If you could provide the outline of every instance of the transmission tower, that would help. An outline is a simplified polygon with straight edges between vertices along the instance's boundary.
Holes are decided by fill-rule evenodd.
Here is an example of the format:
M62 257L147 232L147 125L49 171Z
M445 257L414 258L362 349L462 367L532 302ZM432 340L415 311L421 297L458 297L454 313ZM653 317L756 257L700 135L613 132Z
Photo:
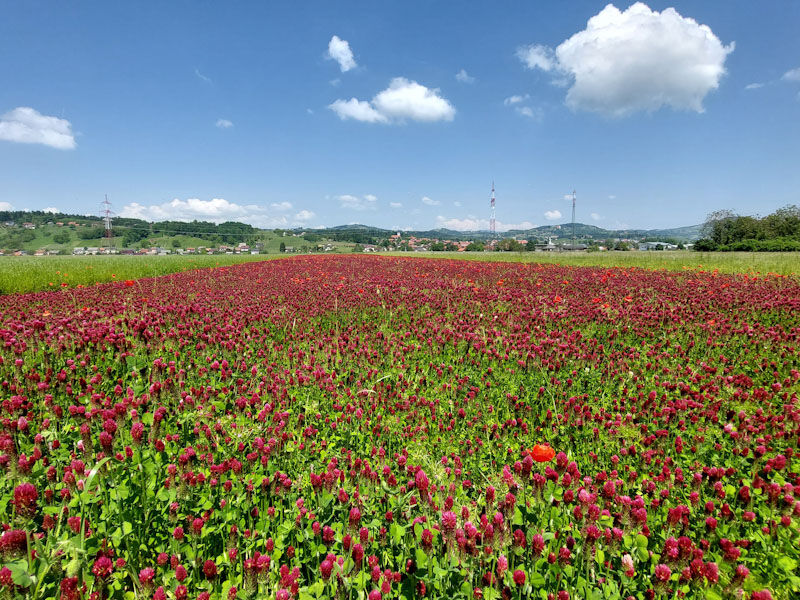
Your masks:
M493 180L490 201L490 233L492 238L494 238L496 234L495 202L496 203L494 182Z
M105 236L110 246L110 240L112 237L112 226L111 221L112 217L111 204L108 198L105 194L105 198L101 205L101 216L103 217L105 230Z

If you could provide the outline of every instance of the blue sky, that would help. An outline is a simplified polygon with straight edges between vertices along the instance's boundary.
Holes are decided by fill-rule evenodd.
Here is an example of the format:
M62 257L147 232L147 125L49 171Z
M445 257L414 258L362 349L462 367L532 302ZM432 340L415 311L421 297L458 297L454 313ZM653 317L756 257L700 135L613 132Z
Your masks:
M706 214L721 207L761 215L800 198L800 3L788 0L764 4L741 1L619 3L608 7L603 2L128 2L3 2L0 30L0 208L47 209L96 214L106 193L116 214L154 219L244 220L263 227L326 226L357 222L393 228L487 229L491 180L496 181L498 229L567 222L571 206L564 196L577 189L579 221L606 227L670 227L702 222Z

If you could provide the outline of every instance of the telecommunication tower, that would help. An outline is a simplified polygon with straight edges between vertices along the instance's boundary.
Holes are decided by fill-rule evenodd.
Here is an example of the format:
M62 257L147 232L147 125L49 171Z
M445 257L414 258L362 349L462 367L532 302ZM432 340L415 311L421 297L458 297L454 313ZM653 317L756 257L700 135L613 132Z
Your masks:
M574 251L576 247L575 224L576 199L576 192L577 191L573 190L572 197L572 248Z
M495 204L496 203L494 182L493 180L490 201L490 232L493 238L495 236L496 232Z

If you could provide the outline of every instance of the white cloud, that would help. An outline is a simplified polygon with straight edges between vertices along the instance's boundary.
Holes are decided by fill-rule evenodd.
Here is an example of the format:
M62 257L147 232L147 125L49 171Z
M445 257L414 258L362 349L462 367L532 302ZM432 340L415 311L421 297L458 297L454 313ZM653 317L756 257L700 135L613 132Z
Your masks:
M10 211L14 210L13 205L8 202L0 202L0 211Z
M340 39L337 35L333 35L328 46L327 58L337 61L342 72L346 72L356 67L357 65L354 59L353 54L350 48L348 41Z
M469 215L465 218L449 218L442 216L437 216L436 221L437 227L461 231L484 231L489 229L489 219L480 219L473 215ZM527 220L520 223L504 223L500 221L496 221L496 231L521 230L530 229L536 226Z
M504 105L508 106L518 104L523 102L530 98L530 94L523 95L513 95L504 99Z
M526 106L519 106L515 108L515 112L523 116L533 119L537 120L541 120L542 116L542 112L541 109L536 109Z
M341 120L353 119L359 121L373 123L385 123L389 121L384 115L379 112L367 101L360 101L353 97L348 101L339 99L328 106L337 114Z
M602 220L603 217L597 213L591 213L590 216L592 220L597 221Z
M277 211L290 211L293 207L292 203L286 201L278 203L270 203L270 209Z
M453 204L456 207L461 207L462 205L463 204L459 201L454 201Z
M245 222L255 226L268 228L300 225L315 215L309 211L301 210L292 219L283 214L279 214L272 206L268 209L258 205L242 205L219 198L204 200L193 198L183 200L177 199L161 204L146 205L135 202L124 206L119 216L154 221L172 220L181 221L203 220L218 223L229 221Z
M573 197L573 195L571 194L565 194L563 197L564 200L571 201Z
M556 65L554 54L552 49L544 45L532 44L531 45L519 47L516 53L517 56L529 70L537 68L546 71L551 71Z
M783 74L782 79L787 81L796 82L800 82L800 67L790 70Z
M402 208L403 206L403 204L399 202L391 202L390 201L389 206L394 209Z
M378 94L373 100L373 104L380 113L390 118L401 121L405 119L430 122L442 120L451 121L455 114L455 109L447 100L438 95L439 89L430 89L414 81L410 81L400 76L392 80L389 87Z
M517 53L527 67L553 71L570 78L571 84L566 96L566 105L575 110L584 110L619 117L640 111L652 112L664 106L679 110L703 111L702 101L708 93L717 88L726 71L724 65L727 55L734 50L734 42L725 47L708 26L699 24L693 19L684 17L671 7L661 12L655 11L638 1L623 12L610 4L588 21L586 29L575 34L557 47L553 58L538 45L521 48Z
M68 120L50 116L43 115L31 107L18 107L0 116L0 140L22 143L28 143L41 144L59 149L72 149L77 146L71 129L71 124Z
M229 120L225 119L218 119L215 124L216 127L223 129L225 129L233 127L233 123Z
M53 214L57 214L61 212L58 208L54 207L47 207L43 209L43 212Z
M452 121L456 112L454 107L444 98L440 96L438 89L431 89L402 77L398 77L391 80L389 87L379 93L369 102L352 98L347 101L339 99L328 106L343 120L350 119L373 123L402 123L408 120L424 122Z
M513 107L516 113L522 116L538 120L542 119L542 110L538 108L533 108L529 106L524 106L523 103L527 102L530 98L529 93L524 95L513 95L504 99L504 105Z
M436 206L440 205L440 201L436 200L434 200L426 196L423 196L421 200L423 204L430 206Z
M562 218L562 213L558 210L547 210L549 211L545 211L544 216L547 220L556 220Z
M200 72L198 68L195 68L194 72L197 77L206 83L213 83L210 77L207 76Z
M756 82L755 83L751 83L745 86L745 89L748 90L760 89L760 88L764 87L764 83Z
M471 84L475 82L476 78L468 74L465 69L462 68L455 76L456 80L463 83Z
M367 210L375 210L377 198L373 195L369 194L360 197L348 194L345 194L334 197L340 202L340 207L345 209L362 211Z

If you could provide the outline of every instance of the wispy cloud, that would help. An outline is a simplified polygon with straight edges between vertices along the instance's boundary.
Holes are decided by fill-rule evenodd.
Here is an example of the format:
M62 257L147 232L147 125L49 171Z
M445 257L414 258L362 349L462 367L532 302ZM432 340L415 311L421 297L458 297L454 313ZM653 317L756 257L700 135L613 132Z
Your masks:
M371 194L367 194L361 197L349 194L345 194L334 197L339 201L341 208L358 211L375 210L377 203L377 197Z
M463 67L455 76L456 80L462 83L470 84L475 83L476 79L475 77L469 75Z
M233 127L233 122L227 119L221 119L223 118L216 120L215 126L218 128L223 129L227 129Z
M476 217L475 215L467 215L465 218L437 216L436 221L437 227L459 231L485 231L489 229L489 220ZM500 221L496 221L496 231L525 230L534 228L535 224L528 221L524 221L517 223L507 223Z
M786 81L795 82L800 82L800 67L792 69L783 74L782 79Z
M538 108L534 108L527 106L519 106L515 108L515 112L525 117L530 118L536 120L542 120L542 110Z
M525 101L531 97L528 93L524 95L513 95L504 99L504 105L509 106L519 104Z
M518 114L525 117L537 120L541 120L544 112L539 108L532 107L526 104L530 99L530 94L517 94L505 98L503 102L505 106L513 107L514 111Z
M206 83L213 83L212 79L209 77L200 72L199 68L195 68L194 71L195 75L201 80Z

